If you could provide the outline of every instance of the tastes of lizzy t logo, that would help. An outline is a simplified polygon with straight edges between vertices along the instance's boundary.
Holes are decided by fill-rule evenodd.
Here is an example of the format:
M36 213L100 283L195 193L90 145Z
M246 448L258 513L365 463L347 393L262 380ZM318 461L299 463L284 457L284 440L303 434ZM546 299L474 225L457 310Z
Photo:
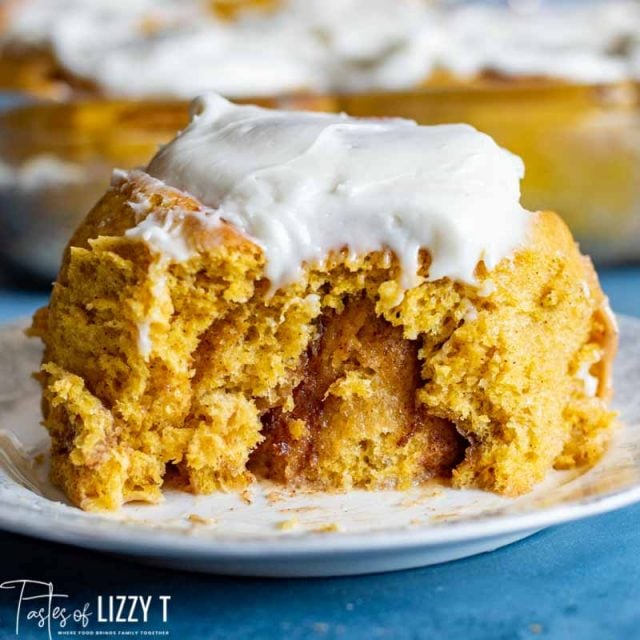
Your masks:
M170 595L147 596L137 595L98 595L94 602L85 602L79 606L72 604L68 594L56 592L53 583L27 579L5 581L0 584L0 589L11 591L16 604L15 627L15 636L19 638L21 629L34 626L42 630L48 640L61 636L91 637L96 636L169 636L169 631L162 628L167 624Z

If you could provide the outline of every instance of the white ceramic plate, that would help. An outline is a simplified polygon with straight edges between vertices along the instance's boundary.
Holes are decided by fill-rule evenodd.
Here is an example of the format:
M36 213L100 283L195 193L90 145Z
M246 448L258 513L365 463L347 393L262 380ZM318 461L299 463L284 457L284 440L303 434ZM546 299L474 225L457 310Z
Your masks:
M337 495L290 493L274 485L260 484L247 493L204 496L169 491L162 505L127 505L119 514L87 514L71 506L47 480L47 436L39 424L39 389L29 375L38 367L41 352L38 341L26 339L17 325L0 328L0 527L10 531L94 549L122 554L160 565L227 574L273 576L317 576L358 574L416 567L456 559L491 550L523 538L543 528L615 509L640 500L640 320L621 318L621 347L615 371L616 402L624 425L610 451L596 467L584 472L554 472L531 494L511 500L480 491L463 491L431 486L404 492L355 492Z

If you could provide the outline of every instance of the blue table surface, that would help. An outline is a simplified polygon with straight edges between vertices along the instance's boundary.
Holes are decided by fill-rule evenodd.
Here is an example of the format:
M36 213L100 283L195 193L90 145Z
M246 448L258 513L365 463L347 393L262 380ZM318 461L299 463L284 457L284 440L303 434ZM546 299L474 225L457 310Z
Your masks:
M152 568L119 558L0 532L0 581L30 579L53 582L57 592L66 593L74 606L112 595L170 595L167 624L138 625L134 624L96 625L89 623L88 630L120 627L122 633L151 629L167 631L173 639L340 638L374 639L499 638L557 638L598 639L640 637L640 505L583 521L548 529L509 547L453 563L402 572L350 578L292 580L235 579ZM640 316L640 267L602 269L601 280L616 312ZM45 301L44 295L0 289L0 322L26 315ZM16 591L0 590L0 640L15 638ZM35 621L23 622L19 637L28 640L48 637L46 629L37 628Z

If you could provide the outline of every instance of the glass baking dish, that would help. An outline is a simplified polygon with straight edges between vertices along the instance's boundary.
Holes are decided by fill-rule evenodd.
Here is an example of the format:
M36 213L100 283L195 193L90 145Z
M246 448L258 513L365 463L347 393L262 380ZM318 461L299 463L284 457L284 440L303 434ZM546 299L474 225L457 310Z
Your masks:
M33 275L49 279L56 274L64 246L78 223L108 187L112 168L117 167L128 168L144 165L160 144L169 140L188 119L188 105L175 102L147 104L123 101L96 101L76 103L39 103L12 108L0 114L0 254L12 264L28 271Z
M638 85L592 86L542 82L498 82L490 84L435 88L395 93L312 96L296 95L250 101L271 107L345 112L356 116L412 118L423 124L467 122L490 134L502 145L523 157L527 169L522 185L523 203L529 209L554 209L566 219L584 249L602 263L640 259L640 93ZM73 229L107 187L112 167L129 168L145 164L160 144L165 143L188 122L188 104L176 101L129 101L95 100L63 104L43 103L15 108L0 114L0 252L13 263L45 278L55 276L63 246Z

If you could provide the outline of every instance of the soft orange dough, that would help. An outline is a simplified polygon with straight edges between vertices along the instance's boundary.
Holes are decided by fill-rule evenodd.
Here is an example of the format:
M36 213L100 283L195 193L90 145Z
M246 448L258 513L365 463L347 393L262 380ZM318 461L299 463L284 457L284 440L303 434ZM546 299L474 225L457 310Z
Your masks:
M489 273L481 262L476 269L478 287L443 279L402 291L397 260L386 251L354 256L339 250L321 264L307 265L298 281L272 292L265 277L262 249L228 225L208 229L187 212L199 210L200 203L137 172L106 193L71 239L49 305L36 314L32 330L45 344L42 372L44 423L52 439L52 478L78 507L89 510L116 509L128 501L158 502L165 478L196 494L243 488L258 477L325 490L411 486L432 477L449 478L456 487L478 487L514 497L528 491L555 466L564 468L596 462L608 443L615 417L606 405L610 394L610 366L616 344L615 327L589 258L581 256L565 224L552 212L533 213L528 242ZM149 213L181 220L186 240L198 250L182 263L151 251L145 243L124 233ZM430 259L426 250L421 255L421 276L428 275Z

